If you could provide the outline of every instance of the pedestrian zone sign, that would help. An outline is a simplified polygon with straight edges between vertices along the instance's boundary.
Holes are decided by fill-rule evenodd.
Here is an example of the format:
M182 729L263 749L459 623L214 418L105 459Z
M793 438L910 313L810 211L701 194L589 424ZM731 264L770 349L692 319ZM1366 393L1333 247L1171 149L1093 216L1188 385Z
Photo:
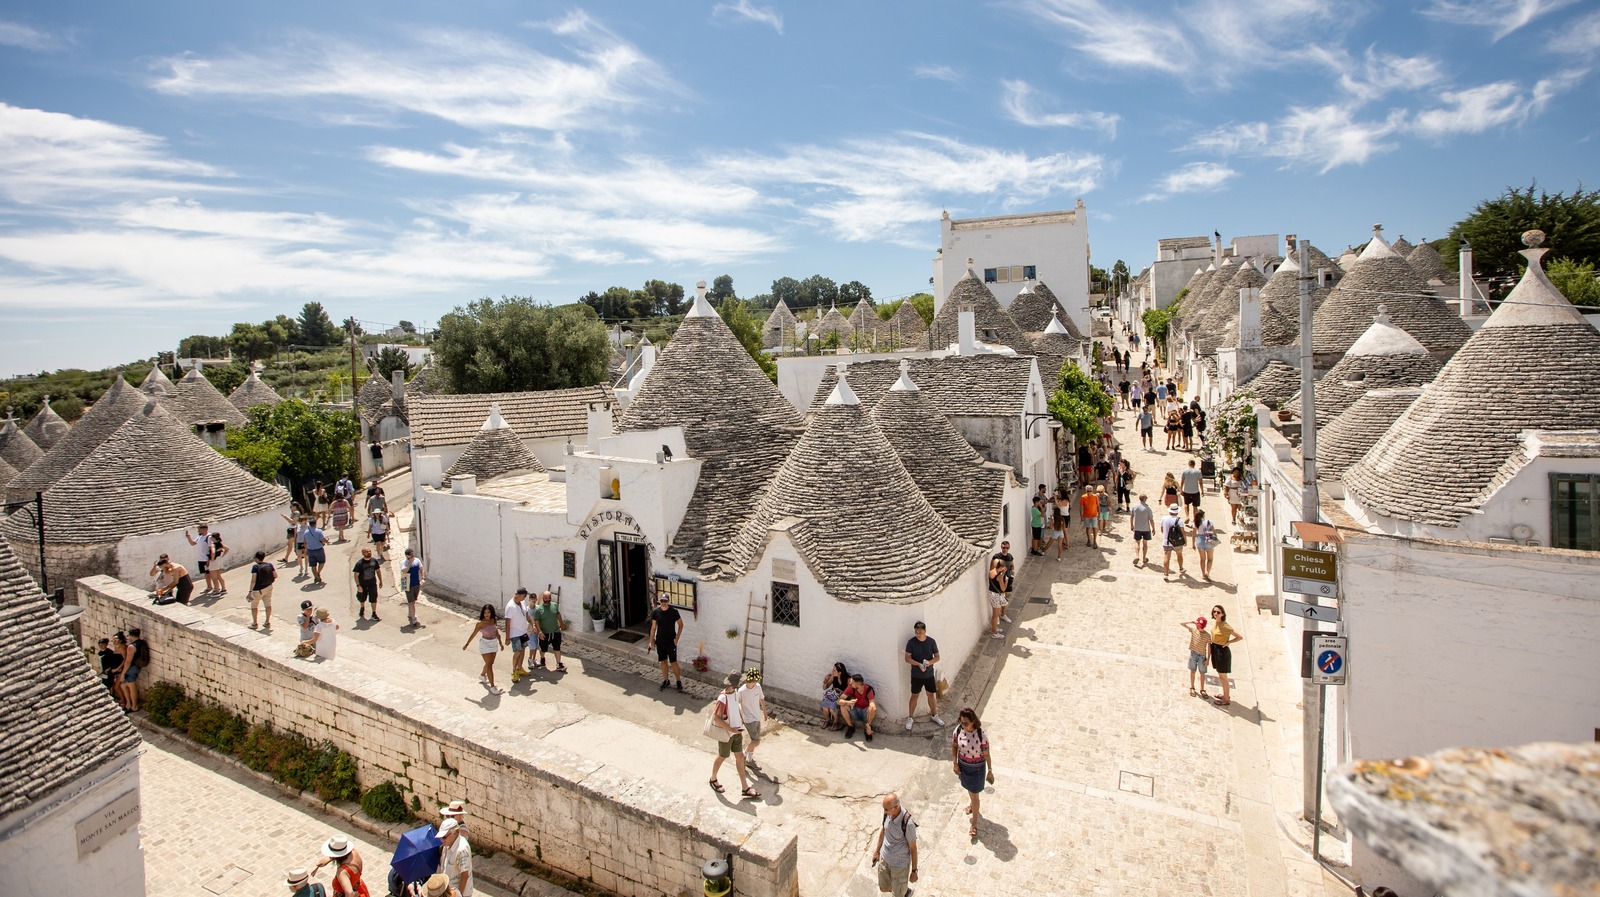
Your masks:
M1313 660L1312 683L1322 685L1345 685L1348 673L1348 638L1344 636L1317 636L1312 641L1312 656Z

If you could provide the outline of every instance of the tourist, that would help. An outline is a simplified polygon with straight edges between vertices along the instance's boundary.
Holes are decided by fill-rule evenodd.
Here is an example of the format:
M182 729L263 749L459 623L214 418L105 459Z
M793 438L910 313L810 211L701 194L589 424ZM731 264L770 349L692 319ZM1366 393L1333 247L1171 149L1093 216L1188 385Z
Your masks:
M373 504L376 498L380 488L375 480L371 480L365 492L364 503L364 513L368 515L372 514L374 510Z
M313 610L313 602L309 600L303 600L300 605L301 613L295 618L298 629L298 642L303 643L312 643L315 627L317 622Z
M513 668L511 672L511 680L514 685L528 674L524 664L527 653L530 633L533 629L533 620L527 604L529 592L527 588L518 588L511 599L506 604L504 610L505 638L513 654Z
M112 688L113 694L121 708L130 712L136 708L136 693L131 697L127 675L131 669L136 680L138 673L134 661L133 650L124 632L119 630L112 637L112 651L116 659L116 665L112 673Z
M312 527L312 518L308 515L302 515L296 526L294 538L297 552L298 564L298 579L303 579L309 570L309 554L305 541L305 532Z
M369 452L376 474L381 475L384 473L384 465L383 446L378 441L374 440L369 444Z
M113 696L119 706L124 706L122 696L117 686L119 681L117 674L122 668L124 660L124 655L111 647L110 638L100 638L97 642L97 647L102 683Z
M1065 486L1058 486L1055 492L1052 507L1051 538L1056 547L1058 563L1068 546L1071 517L1071 503L1070 494Z
M378 595L383 583L383 565L373 557L372 550L363 548L360 557L355 563L352 568L358 605L358 619L366 619L367 605L370 601L373 622L381 621L378 614Z
M952 753L953 769L961 785L969 794L969 804L965 812L970 816L969 836L976 839L978 822L980 817L980 798L986 783L994 784L994 775L990 747L979 719L972 707L962 708L958 715L958 725L952 733Z
M1194 427L1196 416L1196 409L1189 407L1182 407L1179 412L1179 416L1182 438L1182 448L1186 451L1193 451Z
M1179 568L1178 572L1180 576L1185 573L1183 553L1184 546L1187 540L1183 521L1180 516L1180 509L1177 504L1168 505L1168 515L1161 520L1160 528L1163 535L1163 573L1164 581L1170 574L1170 559L1175 552Z
M1213 622L1210 649L1211 668L1218 673L1221 695L1215 700L1216 706L1227 706L1231 704L1229 675L1231 671L1231 644L1243 640L1241 636L1227 623L1226 612L1220 605L1214 605L1211 612Z
M341 494L336 494L330 506L330 522L332 527L336 532L338 543L346 542L345 530L349 528L352 522L353 509L348 499Z
M1129 409L1137 411L1143 407L1144 393L1141 383L1136 381L1131 384L1128 405Z
M891 793L882 798L883 817L872 855L872 862L877 867L879 891L895 897L907 897L909 884L918 881L917 863L916 824L912 821L908 811L903 810L897 794Z
M385 551L390 528L387 514L382 511L375 511L370 515L368 523L369 535L375 552L380 560L386 561Z
M182 565L172 562L167 554L162 554L150 574L157 576L154 595L157 604L164 604L173 601L187 605L193 592L193 583L189 573Z
M1190 459L1187 467L1180 473L1181 487L1185 516L1188 521L1193 522L1194 513L1199 511L1203 486L1203 477L1197 468L1195 459Z
M198 524L197 529L198 535L192 535L187 528L184 532L185 538L195 548L196 566L195 570L204 577L205 587L202 596L210 594L212 590L212 575L210 570L213 548L210 538L209 528L207 524Z
M444 875L461 897L472 897L474 881L471 848L468 838L459 821L454 818L446 818L439 827L438 836L442 844L440 874Z
M420 897L460 897L460 892L455 888L451 886L448 877L441 872L430 877L423 883L420 893Z
M1130 392L1131 384L1125 373L1118 382L1119 399L1117 408L1125 410L1130 409Z
M1043 556L1044 509L1042 498L1036 497L1031 501L1030 512L1031 545L1030 550L1030 556Z
M1202 579L1208 583L1212 581L1210 574L1214 560L1214 551L1219 542L1214 526L1201 509L1195 509L1194 514L1193 545L1199 558Z
M288 524L286 531L286 542L285 551L281 563L287 566L290 562L291 552L298 557L302 553L297 548L296 529L300 519L303 515L303 511L298 501L291 504L291 514L279 514Z
M404 578L408 619L408 626L416 627L421 625L416 617L416 604L418 600L424 575L424 569L422 563L415 555L414 549L407 548L404 553L405 557L402 563L402 574Z
M317 608L314 613L315 624L312 629L311 637L301 642L301 647L311 649L319 660L331 660L336 657L337 643L337 634L340 628L326 608Z
M1168 385L1164 382L1158 382L1155 387L1155 393L1157 402L1161 407L1164 412L1168 393Z
M749 783L743 751L743 726L740 707L735 693L742 679L738 672L731 672L725 678L723 691L716 699L711 710L713 726L722 733L718 737L718 755L713 763L709 785L716 793L723 794L725 790L718 780L718 773L723 763L729 756L733 757L742 788L741 793L745 798L759 798L759 794Z
M271 604L273 588L276 578L276 570L274 565L266 560L265 551L256 551L255 562L250 569L251 587L248 596L252 618L251 629L271 630ZM259 611L264 604L266 623L260 624Z
M1131 485L1136 476L1127 459L1118 462L1115 481L1116 503L1119 510L1126 510L1131 507Z
M1112 511L1112 503L1104 485L1096 486L1096 495L1098 506L1098 517L1097 534L1110 532L1110 519Z
M367 514L382 513L387 516L389 509L387 505L386 493L383 487L374 482L369 486L367 498Z
M848 686L850 678L844 662L835 662L823 679L823 690L820 706L823 716L825 729L830 731L842 728L845 723L845 717L839 705L839 699Z
M663 595L657 597L657 607L650 615L650 630L646 650L654 645L661 670L662 679L659 690L665 691L669 686L669 670L676 683L677 691L682 692L681 670L677 655L677 647L684 625L681 615L677 609L671 605L668 597Z
M325 891L320 883L314 883L310 881L310 874L307 869L302 867L289 870L286 874L285 883L290 890L293 897L325 897Z
M368 891L361 877L363 865L359 860L349 840L341 836L332 836L322 846L322 854L334 863L335 869L331 886L334 897L368 897Z
M1076 452L1076 462L1080 487L1088 483L1092 469L1093 459L1087 443L1079 443Z
M1010 585L1009 581L1010 577L1005 564L999 557L993 557L991 561L987 579L988 583L988 599L991 617L990 624L991 638L998 639L1004 638L998 626L1005 615L1008 603L1007 592Z
M321 572L327 560L325 546L326 542L325 531L312 519L302 531L301 536L306 548L306 555L314 580L314 585L323 583Z
M740 718L747 735L744 746L743 754L746 766L754 766L753 750L761 743L761 726L768 716L764 693L760 684L763 675L760 669L753 667L745 671L742 684L736 693Z
M1199 403L1198 398L1193 401L1191 408L1194 412L1194 424L1196 437L1203 446L1207 424L1207 417L1206 413Z
M555 661L555 671L564 673L567 669L562 661L562 620L559 610L559 606L555 603L551 592L547 590L542 592L533 611L538 650L538 665L542 668L547 668L547 657L553 653Z
M1093 487L1085 485L1079 499L1079 507L1083 525L1086 546L1093 547L1097 545L1097 529L1099 525L1099 499Z
M1002 541L1000 551L991 557L1000 559L1006 564L1006 596L1009 603L1009 597L1015 582L1015 575L1014 558L1010 551L1010 541Z
M502 646L501 635L494 605L485 603L481 609L479 618L475 623L467 641L462 650L467 650L472 644L474 637L478 642L478 649L483 661L480 683L486 685L490 694L501 694L494 680L494 660Z
M940 659L937 642L927 635L926 624L919 620L914 625L914 635L905 643L904 660L911 668L910 676L911 694L906 725L908 732L912 729L918 694L925 691L931 720L937 725L944 725L937 713L937 674L936 665ZM1002 619L1009 622L1009 617L1004 616L1002 608Z
M840 697L839 702L844 711L847 723L845 734L846 739L852 738L856 730L856 723L861 723L865 728L865 737L868 742L872 741L875 734L873 728L877 712L874 689L865 683L863 675L859 672L852 674L850 685Z
M1165 506L1176 504L1180 501L1178 480L1174 474L1169 471L1165 476L1163 481L1161 505Z
M1235 467L1230 471L1230 475L1223 488L1223 494L1229 505L1231 514L1230 523L1236 525L1239 521L1240 511L1243 503L1245 484L1240 467Z
M1209 661L1210 634L1206 632L1207 619L1202 616L1191 622L1184 621L1180 625L1190 631L1187 667L1189 671L1189 695L1209 699L1209 695L1206 689L1206 678ZM1195 686L1197 673L1199 681L1198 693Z
M334 492L335 496L342 496L353 503L355 492L355 486L348 472L341 472L340 477L334 487Z
M330 502L329 497L321 482L317 482L312 491L312 510L315 522L319 526L327 526L330 510Z
M1182 430L1182 426L1180 414L1176 409L1166 410L1165 423L1166 444L1165 448L1169 451L1177 449Z
M1109 480L1113 467L1113 462L1108 453L1102 453L1098 458L1094 466L1095 479L1097 483L1104 483Z
M1135 566L1148 565L1148 549L1154 528L1153 509L1147 504L1147 494L1140 493L1138 502L1130 509L1129 522L1135 544L1136 553L1133 562Z
M439 809L442 826L443 820L454 819L464 828L466 824L465 813L465 802L459 799L455 799Z

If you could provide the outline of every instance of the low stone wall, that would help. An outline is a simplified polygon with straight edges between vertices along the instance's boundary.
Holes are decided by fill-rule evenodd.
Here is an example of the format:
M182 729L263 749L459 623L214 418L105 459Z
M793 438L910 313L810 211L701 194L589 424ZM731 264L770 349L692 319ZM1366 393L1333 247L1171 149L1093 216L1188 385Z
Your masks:
M693 803L633 776L514 731L479 726L423 692L400 688L362 672L394 657L353 639L341 639L338 661L318 665L283 657L283 645L245 628L180 605L152 606L142 591L105 575L78 580L78 596L86 611L80 619L86 646L103 633L138 625L152 645L152 662L143 681L169 680L251 719L332 743L357 758L363 788L391 778L419 796L427 809L457 797L468 801L473 844L501 851L626 897L700 893L700 866L707 857L732 854L736 894L751 897L791 897L798 894L796 839L741 813ZM471 728L473 739L456 734Z

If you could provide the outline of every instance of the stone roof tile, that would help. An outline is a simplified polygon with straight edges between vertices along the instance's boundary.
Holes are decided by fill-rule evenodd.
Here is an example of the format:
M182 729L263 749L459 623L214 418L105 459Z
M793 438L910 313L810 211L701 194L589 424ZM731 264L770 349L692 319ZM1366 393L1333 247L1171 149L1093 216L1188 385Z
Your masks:
M1456 281L1456 275L1447 268L1437 250L1429 243L1425 241L1406 254L1406 260L1425 282L1436 279L1446 284Z
M906 359L909 363L908 373L936 408L948 416L985 416L1020 417L1026 407L1031 374L1036 362L1031 355L985 355ZM849 382L865 407L873 408L899 378L900 362L892 358L852 363L848 368ZM838 381L838 370L836 365L825 372L809 412L818 412Z
M94 403L51 451L29 467L22 469L7 487L8 493L12 498L29 497L35 492L49 489L114 433L137 411L145 405L148 398L119 375L114 378L110 388Z
M47 452L65 435L71 425L57 414L50 405L49 396L46 396L40 409L24 428L24 431L40 450Z
M275 406L283 401L282 397L268 384L261 380L255 370L251 370L246 379L228 395L228 400L242 413L248 414L249 409L258 405Z
M911 301L907 300L902 302L895 312L885 324L885 332L900 348L908 348L921 345L927 334L928 325Z
M1448 305L1431 295L1430 288L1406 261L1394 253L1376 234L1360 259L1343 277L1317 311L1313 321L1313 349L1319 355L1342 355L1369 327L1379 304L1385 305L1395 325L1409 333L1435 354L1446 357L1466 342L1471 330Z
M1282 408L1287 400L1300 389L1300 373L1299 368L1275 359L1267 362L1264 367L1239 385L1240 390L1247 389L1255 392L1264 404L1274 407Z
M139 748L141 737L91 669L73 637L4 539L0 539L0 730L6 733L0 741L0 816L9 817L82 781L91 773Z
M587 412L591 406L616 405L615 394L608 385L555 390L510 393L466 394L436 396L418 395L408 403L412 444L417 449L468 444L476 438L492 407L497 406L520 440L531 440L583 436L587 434Z
M18 472L16 468L0 456L0 489L2 489L14 479Z
M6 418L0 425L0 457L18 468L26 468L42 458L45 454L17 424L14 419Z
M1061 309L1060 314L1055 316L1073 339L1081 343L1086 338L1058 298L1044 281L1037 281L1032 284L1034 293L1049 302L1052 309ZM1048 321L1046 321L1046 329L1048 329Z
M1239 290L1254 288L1259 289L1267 283L1266 278L1250 264L1241 264L1236 272L1213 299L1210 309L1195 330L1193 344L1201 355L1213 356L1219 346L1226 345L1237 347L1239 320ZM1263 311L1261 324L1265 326L1267 313Z
M202 373L198 364L173 386L173 394L163 402L177 419L191 426L200 425L222 424L230 428L243 427L248 420Z
M1366 453L1423 391L1422 387L1376 389L1365 391L1346 409L1318 428L1317 440L1317 474L1319 480L1336 480Z
M488 418L457 460L443 475L446 481L455 476L470 475L476 477L480 484L503 475L525 472L544 472L545 468L527 447L496 405L492 404Z
M1352 405L1366 391L1372 389L1422 386L1437 377L1440 365L1415 338L1392 324L1385 311L1385 306L1380 305L1376 320L1343 357L1318 380L1314 391L1318 421L1330 421ZM1292 407L1299 407L1299 391L1287 404Z
M1034 288L1034 284L1030 283L1025 285L1011 301L1006 309L1018 326L1026 333L1042 332L1061 311L1059 305L1051 298Z
M928 332L928 348L941 349L959 341L959 313L965 308L970 308L974 313L977 337L981 341L1007 346L1021 354L1031 350L1028 341L1022 331L985 284L968 268L965 274L952 288L944 303L940 307ZM993 334L986 340L985 333Z
M773 348L779 346L782 342L785 334L792 335L798 322L796 318L785 302L780 298L767 318L763 326L763 345L767 348Z

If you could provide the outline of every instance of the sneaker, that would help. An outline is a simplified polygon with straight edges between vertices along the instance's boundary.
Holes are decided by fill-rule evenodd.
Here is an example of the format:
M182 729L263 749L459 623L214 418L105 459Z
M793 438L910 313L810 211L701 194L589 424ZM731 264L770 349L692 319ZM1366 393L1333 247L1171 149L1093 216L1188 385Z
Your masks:
M870 743L874 737L874 733L869 731L865 735L865 740Z
M498 695L503 693L503 689L496 686L491 685L488 689L488 693Z
M479 680L481 684L488 685L488 680L487 675L480 675Z
M856 730L852 724L845 729L845 738L848 739L852 738Z
M511 674L511 679L514 684L520 681L526 674L521 669L514 669Z
M931 721L937 725L942 727L945 723L939 716L935 715L931 717Z
M372 621L377 622L381 621L379 617L375 611L371 617Z
M1000 639L1004 638L1003 633L995 632L990 635L994 639Z
M905 727L907 731L912 731L913 727L913 720L908 717Z
M256 630L260 627L255 623L251 623L248 627L252 630Z
M1002 614L1000 619L1004 622L1009 623L1013 622L1011 618L1007 614Z
M675 685L676 691L680 692L684 692L682 680L678 680ZM564 664L560 666L560 670L565 670Z
M658 690L663 691L667 690L670 684L669 680L664 679L661 683Z

